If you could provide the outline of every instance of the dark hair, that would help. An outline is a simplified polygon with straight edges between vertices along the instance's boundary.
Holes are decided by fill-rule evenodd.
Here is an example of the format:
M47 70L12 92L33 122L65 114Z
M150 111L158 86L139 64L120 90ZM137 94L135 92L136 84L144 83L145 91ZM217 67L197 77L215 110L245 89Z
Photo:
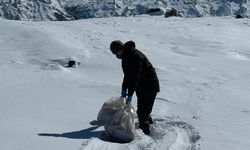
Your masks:
M124 48L124 44L119 40L114 40L116 41L111 42L110 47L111 52L114 54L120 50Z

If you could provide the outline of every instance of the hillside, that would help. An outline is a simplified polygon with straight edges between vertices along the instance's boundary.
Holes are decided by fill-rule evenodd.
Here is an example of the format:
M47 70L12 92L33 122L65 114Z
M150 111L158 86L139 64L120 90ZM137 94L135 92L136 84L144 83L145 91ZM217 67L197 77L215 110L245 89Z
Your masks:
M247 0L181 0L177 2L177 0L101 0L103 1L97 0L0 0L0 17L7 19L16 20L32 20L36 21L49 20L56 20L60 21L65 20L74 20L90 18L95 18L117 16L126 16L147 14L149 10L157 8L162 10L162 13L157 13L162 16L166 10L172 7L178 10L179 16L186 17L218 16L234 16L238 14L248 17L250 13L249 11L250 5Z

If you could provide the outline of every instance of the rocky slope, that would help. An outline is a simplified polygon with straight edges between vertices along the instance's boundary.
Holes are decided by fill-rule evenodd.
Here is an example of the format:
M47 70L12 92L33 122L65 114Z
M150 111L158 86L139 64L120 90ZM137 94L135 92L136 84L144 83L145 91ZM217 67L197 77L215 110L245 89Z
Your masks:
M2 18L16 20L32 20L36 21L45 20L70 20L91 18L98 17L125 16L147 14L153 9L161 10L157 13L152 13L155 15L162 15L168 8L172 7L178 10L178 14L183 17L190 17L213 16L234 16L238 14L245 16L249 16L250 14L249 10L250 6L249 2L246 0L0 0L0 17Z
M37 20L35 21L42 20L73 20L74 18L66 12L62 5L61 1L55 0L0 0L0 17L13 20Z

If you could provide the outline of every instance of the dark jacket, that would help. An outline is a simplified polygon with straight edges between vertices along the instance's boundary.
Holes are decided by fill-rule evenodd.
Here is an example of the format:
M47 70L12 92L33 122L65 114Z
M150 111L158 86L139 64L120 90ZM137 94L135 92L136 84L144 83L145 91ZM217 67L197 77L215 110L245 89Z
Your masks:
M134 92L135 91L139 93L150 92L159 92L160 90L158 78L156 73L155 70L150 62L144 54L135 48L135 43L132 41L130 41L124 44L124 52L122 56L122 68L124 73L124 77L122 85L122 90L128 90L128 95L132 96Z

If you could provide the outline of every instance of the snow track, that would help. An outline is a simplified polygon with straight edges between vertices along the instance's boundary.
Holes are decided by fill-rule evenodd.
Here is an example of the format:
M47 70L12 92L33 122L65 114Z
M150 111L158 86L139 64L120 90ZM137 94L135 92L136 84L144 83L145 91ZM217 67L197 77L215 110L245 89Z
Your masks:
M151 134L150 136L144 135L142 131L139 129L137 129L137 133L135 140L127 144L113 143L107 140L108 139L104 140L103 139L102 137L89 139L84 141L82 145L78 150L104 149L119 149L142 150L155 150L159 149L178 150L199 150L199 144L197 144L197 142L200 138L200 136L198 132L194 129L194 127L187 123L179 120L176 118L165 118L163 119L156 119L154 120L154 124L151 128ZM105 136L105 133L103 133L102 136Z

